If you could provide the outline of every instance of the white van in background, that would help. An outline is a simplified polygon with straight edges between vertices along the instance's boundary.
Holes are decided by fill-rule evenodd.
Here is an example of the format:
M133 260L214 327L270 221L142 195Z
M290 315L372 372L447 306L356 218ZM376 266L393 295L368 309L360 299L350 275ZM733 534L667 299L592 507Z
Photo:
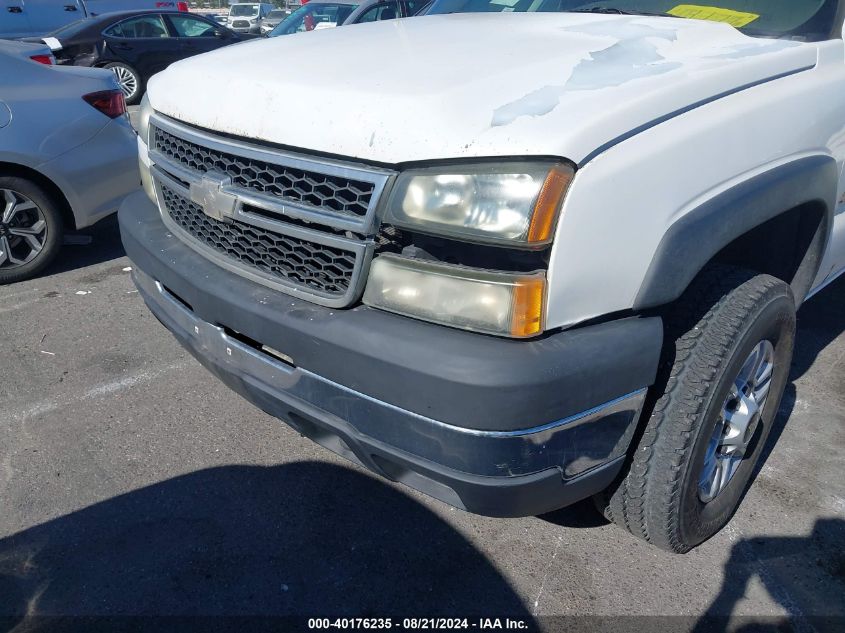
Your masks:
M5 0L5 11L0 5L0 38L14 39L32 36L40 36L50 33L67 24L91 16L111 12L149 9L154 10L171 10L188 11L188 2L179 0Z
M240 33L260 33L260 25L262 20L268 16L270 12L276 8L273 4L267 3L235 3L230 6L227 24L228 28Z

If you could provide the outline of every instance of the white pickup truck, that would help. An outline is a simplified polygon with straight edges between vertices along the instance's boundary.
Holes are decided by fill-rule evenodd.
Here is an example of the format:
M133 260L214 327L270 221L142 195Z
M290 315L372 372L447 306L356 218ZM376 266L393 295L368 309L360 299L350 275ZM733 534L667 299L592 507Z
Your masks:
M538 515L592 496L610 520L658 547L683 553L717 532L734 513L753 475L789 377L798 307L845 269L845 47L842 36L845 4L839 0L720 0L705 7L650 0L590 4L560 0L559 12L435 15L248 43L177 63L151 80L142 111L139 146L144 191L127 199L118 216L137 284L150 309L197 358L233 390L338 454L462 509L494 516ZM279 72L278 59L298 60Z

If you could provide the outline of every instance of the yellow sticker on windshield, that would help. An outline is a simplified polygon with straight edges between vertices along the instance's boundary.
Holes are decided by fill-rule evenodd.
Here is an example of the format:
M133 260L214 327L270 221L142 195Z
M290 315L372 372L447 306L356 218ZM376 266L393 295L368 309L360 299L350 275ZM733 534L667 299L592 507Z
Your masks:
M683 18L706 20L721 22L726 23L738 28L744 27L760 17L758 14L737 11L715 7L683 4L675 7L668 11L668 14Z

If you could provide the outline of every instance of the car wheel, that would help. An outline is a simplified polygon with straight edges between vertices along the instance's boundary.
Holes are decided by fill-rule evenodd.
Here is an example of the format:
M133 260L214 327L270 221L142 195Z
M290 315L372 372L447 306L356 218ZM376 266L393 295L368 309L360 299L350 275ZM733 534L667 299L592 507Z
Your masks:
M58 204L46 191L32 181L16 177L0 177L0 271L0 285L20 281L34 276L50 264L57 254L62 242L63 226Z
M649 416L630 454L626 469L618 481L595 500L608 519L635 535L667 551L684 553L714 535L729 521L743 497L772 426L787 381L793 350L796 323L794 299L789 285L774 277L720 265L704 272L665 315L666 341L662 363L643 415Z
M112 70L116 77L120 88L124 95L124 98L127 105L135 105L140 101L143 91L143 86L141 78L138 72L130 66L121 62L115 62L104 65L104 68Z

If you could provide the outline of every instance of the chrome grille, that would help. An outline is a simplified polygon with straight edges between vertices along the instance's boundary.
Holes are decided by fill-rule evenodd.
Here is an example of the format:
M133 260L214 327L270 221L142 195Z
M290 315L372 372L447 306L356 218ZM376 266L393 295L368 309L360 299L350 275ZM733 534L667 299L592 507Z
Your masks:
M158 127L154 127L154 149L172 159L185 168L199 172L216 171L230 177L233 183L246 189L332 212L362 216L366 215L375 189L374 183L299 169L246 156L242 156L202 146L179 137Z
M352 305L359 299L375 248L379 224L376 213L382 194L395 171L299 154L216 135L154 113L150 121L150 148L151 170L164 222L182 240L218 265L269 287L304 298L321 305L338 308Z
M198 241L231 259L265 273L288 281L325 295L343 296L348 292L355 272L356 256L352 252L272 232L259 227L237 221L223 222L208 217L197 204L163 183L160 187L163 203L171 219L181 228Z

